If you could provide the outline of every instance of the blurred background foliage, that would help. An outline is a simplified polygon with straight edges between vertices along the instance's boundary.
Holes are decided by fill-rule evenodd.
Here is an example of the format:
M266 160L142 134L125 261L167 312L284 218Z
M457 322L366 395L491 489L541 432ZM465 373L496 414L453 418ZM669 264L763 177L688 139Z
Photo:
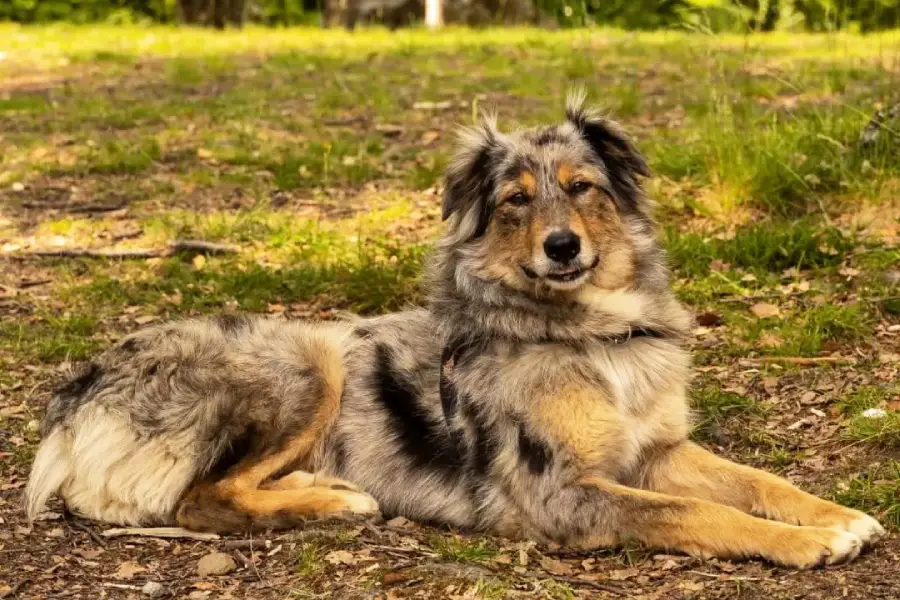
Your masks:
M867 32L898 27L900 23L900 0L498 0L444 0L446 4L486 4L496 20L502 20L510 4L533 3L543 25L570 27L610 25L627 29L684 28L708 32L785 31L822 31L845 30ZM183 22L224 25L211 20L215 6L236 0L0 0L0 20L28 23L63 21L78 23L95 22L131 23L168 23ZM323 12L328 12L330 3L339 3L343 9L355 5L363 10L414 10L414 5L425 0L266 0L237 0L239 17L227 20L236 26L245 21L272 26L320 23ZM200 6L201 20L185 19L184 5Z

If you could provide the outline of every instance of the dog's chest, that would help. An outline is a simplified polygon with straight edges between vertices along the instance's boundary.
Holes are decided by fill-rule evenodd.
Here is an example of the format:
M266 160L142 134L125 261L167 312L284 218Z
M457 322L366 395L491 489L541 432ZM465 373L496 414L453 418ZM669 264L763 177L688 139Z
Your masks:
M558 367L540 392L534 397L529 415L537 429L546 432L550 438L574 455L578 463L589 470L602 470L613 477L633 468L641 455L654 446L670 444L686 437L688 432L688 412L685 399L686 365L679 349L662 344L639 342L623 347L598 346L577 357L557 358Z

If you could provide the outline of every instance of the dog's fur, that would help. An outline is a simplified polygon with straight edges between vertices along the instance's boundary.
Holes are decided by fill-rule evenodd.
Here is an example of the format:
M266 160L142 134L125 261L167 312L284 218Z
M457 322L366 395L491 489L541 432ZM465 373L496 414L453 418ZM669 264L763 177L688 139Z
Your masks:
M241 531L251 527L290 527L310 517L379 510L416 519L587 548L613 546L627 539L697 555L733 558L760 556L785 565L803 567L849 560L884 531L873 518L806 494L780 478L715 457L687 440L689 356L684 343L692 322L669 289L663 252L658 243L640 180L649 173L643 158L619 128L573 99L563 124L503 134L490 119L463 134L459 151L447 171L443 213L448 225L428 267L429 307L368 319L318 324L239 316L169 323L135 332L72 378L50 402L27 494L27 512L33 519L51 495L58 492L72 510L98 520L129 524L179 524L195 530ZM543 245L549 233L571 230L581 238L580 253L566 265L549 259Z

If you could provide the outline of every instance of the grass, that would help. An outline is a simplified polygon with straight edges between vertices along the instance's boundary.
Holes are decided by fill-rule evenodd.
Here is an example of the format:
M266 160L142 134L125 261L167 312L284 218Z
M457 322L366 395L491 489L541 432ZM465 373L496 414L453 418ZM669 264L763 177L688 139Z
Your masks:
M900 412L889 407L888 403L892 398L896 398L900 389L896 387L863 386L842 400L839 405L849 417L849 423L844 433L846 439L859 443L863 443L889 449L900 449Z
M760 404L751 398L731 392L724 391L715 384L706 384L695 388L691 394L691 406L697 416L694 433L694 438L703 441L710 441L716 428L721 428L728 420L733 419L745 422L764 415L764 409Z
M895 530L900 529L900 477L900 462L889 461L885 464L876 466L870 472L854 478L840 488L833 497L836 502L858 509L877 516L888 528Z
M853 377L857 392L837 400L844 414L823 417L833 435L824 441L863 465L836 497L900 527L898 468L889 458L900 446L900 418L894 410L879 420L863 416L865 409L889 406L896 392L879 383L897 375L878 359L896 339L888 330L900 317L897 286L885 276L898 265L900 166L896 135L886 131L876 148L860 148L856 139L877 104L896 101L900 33L803 35L706 36L681 32L629 33L607 29L548 31L529 29L410 31L247 28L223 33L165 27L59 26L23 27L0 23L5 57L0 63L0 361L0 400L39 408L28 391L61 361L85 359L145 321L237 310L305 316L329 315L336 308L374 315L420 302L423 261L440 227L440 176L449 159L455 124L469 124L481 108L496 109L502 127L560 120L566 90L584 85L590 98L623 122L651 163L651 188L679 297L695 312L712 311L722 320L695 340L695 363L705 370L690 398L699 421L695 437L767 467L805 473L806 444L823 442L819 428L783 429L796 420L794 390L766 402L759 388L761 378L801 378L796 389ZM200 239L237 245L240 253L200 258L191 254L144 260L5 260L23 248L159 249L176 239ZM483 564L496 554L491 541L440 534L430 544L442 560ZM828 354L859 358L852 370L745 364L766 355L814 357ZM296 548L296 574L309 579L325 570L324 546L313 541ZM573 598L570 587L549 580L541 585L548 597ZM760 319L749 310L760 300L778 305L779 315ZM504 586L480 582L475 595L503 598ZM24 465L33 446L2 448ZM77 212L86 204L123 206L108 212Z
M323 557L324 551L316 542L303 542L299 544L295 554L296 558L295 573L305 578L309 578L315 576L325 568L325 562Z
M442 536L433 538L429 543L435 552L444 560L458 562L480 563L488 560L497 554L496 550L490 547L486 539L473 539L460 536Z

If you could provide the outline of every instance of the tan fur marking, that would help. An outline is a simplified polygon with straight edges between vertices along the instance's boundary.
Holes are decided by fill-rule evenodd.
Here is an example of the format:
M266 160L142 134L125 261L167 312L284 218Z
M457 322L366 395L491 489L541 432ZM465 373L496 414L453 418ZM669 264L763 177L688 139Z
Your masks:
M684 443L651 462L643 475L641 487L674 495L698 498L734 507L742 511L766 518L798 525L849 528L852 523L865 517L863 513L820 499L797 488L785 480L775 475L723 459L692 443Z
M527 194L532 198L536 194L537 188L536 180L534 175L531 171L525 170L520 173L519 182L523 190Z
M616 461L621 452L621 448L627 445L623 420L609 398L605 397L599 389L574 386L567 386L552 395L541 399L535 407L534 417L539 428L572 449L584 465L592 465L601 464L608 460Z
M622 486L601 478L587 476L582 484L595 486L609 493L623 509L626 521L617 524L623 541L628 538L635 539L655 548L677 549L699 557L742 558L761 556L781 564L803 568L854 557L859 551L858 539L845 532L815 527L800 527L753 517L731 507L691 498L681 498Z
M558 167L557 174L558 183L564 188L574 181L584 181L596 185L599 181L595 173L590 170L582 168L577 168L567 163L563 163Z

